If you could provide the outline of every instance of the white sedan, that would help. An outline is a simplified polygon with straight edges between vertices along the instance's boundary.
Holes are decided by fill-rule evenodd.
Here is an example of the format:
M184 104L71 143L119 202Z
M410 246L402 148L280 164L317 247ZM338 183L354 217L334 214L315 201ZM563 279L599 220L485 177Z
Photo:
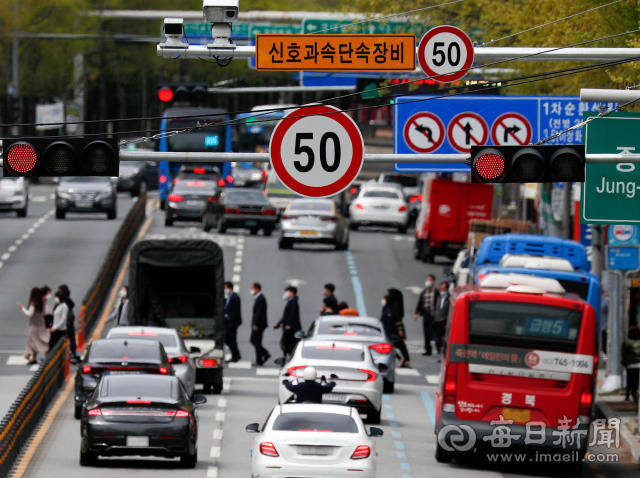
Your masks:
M305 368L311 366L316 369L318 377L324 376L326 380L336 384L331 393L323 394L323 403L345 405L356 408L361 413L367 415L367 422L379 424L382 404L383 380L379 370L374 361L367 345L363 343L313 340L315 341L301 341L296 348L293 357L283 367L280 373L279 396L279 402L283 404L295 400L294 394L285 387L282 381L300 381Z
M247 432L257 433L251 452L252 456L252 476L257 478L276 477L343 477L374 478L376 473L376 455L375 444L370 437L380 437L383 433L381 429L373 427L367 432L358 413L354 408L334 405L318 404L286 404L274 407L262 430L259 423L252 423L246 427Z
M400 233L405 233L407 229L409 220L409 213L407 203L401 189L396 185L385 185L373 183L365 183L361 187L357 197L351 203L349 210L352 229L356 230L361 226L375 226L396 227Z

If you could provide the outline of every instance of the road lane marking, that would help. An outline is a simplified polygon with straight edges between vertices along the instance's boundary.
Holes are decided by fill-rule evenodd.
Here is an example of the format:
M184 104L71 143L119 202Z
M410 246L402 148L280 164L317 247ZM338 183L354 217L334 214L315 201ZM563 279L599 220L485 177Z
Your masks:
M394 420L395 418L395 414L391 413L386 413L386 414L385 418L390 420Z
M215 440L222 440L223 434L223 430L221 429L214 429L213 432L212 438Z
M387 404L383 405L383 406L385 410L393 410L393 406L389 404Z
M235 363L231 362L227 364L230 369L251 369L251 362L247 361L239 361Z
M390 399L390 395L386 394L383 394L382 399L385 401L389 401Z
M226 413L224 412L216 412L214 421L215 420L217 422L224 422L226 419Z
M8 248L9 253L10 252L15 252L15 251L17 248L17 246L13 245Z
M425 378L428 384L438 384L439 382L439 375L426 375Z
M17 245L21 245L23 241L22 239L17 239L14 244Z
M401 462L400 465L401 469L404 470L411 470L410 464L408 463Z
M407 459L407 456L405 452L396 452L398 458L401 459Z
M24 234L20 237L24 240L28 239L30 236L30 234L26 233Z
M232 280L233 283L239 283L241 279L241 276L237 274L234 274Z
M220 398L219 400L218 398L218 407L221 408L226 408L228 403L227 399Z
M28 364L28 361L24 356L20 355L10 355L6 361L6 365L19 366L23 366Z
M36 228L33 227L29 228L27 232L30 234L31 234L35 233L35 229Z
M276 368L257 368L256 371L256 375L261 376L278 376L280 372L280 369Z
M35 372L39 369L40 365L38 364L34 364L29 368L29 371L34 372Z
M234 266L234 272L239 273L242 271L242 266L238 264Z
M236 257L235 260L235 264L241 264L243 260L242 257Z
M3 262L0 262L0 268L2 268L3 264Z
M49 196L51 200L54 200L55 198L55 194L53 193Z
M398 431L392 431L392 436L395 438L401 438L401 433Z
M359 279L355 266L355 262L352 254L350 250L347 250L345 253L347 261L354 264L352 271L351 278L355 296L356 298L356 307L361 317L366 317L368 316L365 303L362 285Z
M46 196L36 196L32 198L31 201L36 202L46 202L47 199Z
M217 478L218 476L218 467L208 467L207 474L207 478Z
M435 412L435 406L429 392L423 391L421 394L424 404L427 410L427 413L431 422L432 426L435 426L436 421Z
M400 449L405 449L405 446L403 442L401 442L395 441L394 444L395 444L395 448Z
M210 453L210 458L219 458L220 456L220 447L218 446L211 446Z
M11 254L9 253L4 253L4 255L3 253L1 257L0 255L0 259L4 261L10 258Z
M416 369L408 368L396 368L395 371L396 374L404 376L419 376L420 372Z

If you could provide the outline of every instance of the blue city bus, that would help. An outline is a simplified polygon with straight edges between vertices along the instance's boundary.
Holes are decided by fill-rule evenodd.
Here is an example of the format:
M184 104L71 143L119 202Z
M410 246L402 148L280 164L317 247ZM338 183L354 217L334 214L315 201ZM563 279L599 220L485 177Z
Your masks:
M235 149L239 152L268 152L268 148L272 134L277 124L285 115L287 111L268 111L269 108L282 108L278 105L271 106L262 106L256 107L249 113L241 113L237 115L235 119L236 139ZM251 166L254 163L246 163ZM263 113L262 110L268 110Z
M189 128L205 122L226 123L218 126L214 125L187 133L180 134L160 139L159 144L159 151L164 152L232 152L232 129L229 122L230 118L226 110L209 108L170 108L165 110L161 124L161 132ZM172 184L180 168L185 163L160 161L158 167L159 192L161 205L165 204ZM230 163L223 163L221 168L222 178L226 178L230 173ZM196 116L193 118L179 118L190 115Z

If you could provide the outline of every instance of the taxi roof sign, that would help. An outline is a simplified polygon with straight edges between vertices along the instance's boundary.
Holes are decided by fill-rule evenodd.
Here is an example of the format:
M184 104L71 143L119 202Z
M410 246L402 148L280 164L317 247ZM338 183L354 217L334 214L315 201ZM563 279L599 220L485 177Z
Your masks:
M416 35L355 35L351 34L305 35L289 35L265 34L256 36L256 70L303 71L416 71Z

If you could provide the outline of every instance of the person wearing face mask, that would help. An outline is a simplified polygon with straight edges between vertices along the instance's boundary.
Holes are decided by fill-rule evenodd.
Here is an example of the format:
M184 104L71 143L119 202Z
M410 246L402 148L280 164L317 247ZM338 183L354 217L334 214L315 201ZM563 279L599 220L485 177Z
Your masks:
M266 299L262 293L260 283L255 282L251 286L251 293L254 298L254 303L252 313L252 329L250 339L251 344L255 347L256 361L254 365L261 366L271 357L270 353L263 347L262 342L264 331L268 327L267 312L267 303Z
M50 336L50 332L45 325L44 316L44 302L41 288L35 287L31 291L27 308L19 302L18 306L29 319L29 332L28 341L24 357L28 360L28 364L37 364L37 353L46 355L49 349L48 344Z
M439 284L439 294L436 306L432 328L432 336L435 343L438 355L441 355L443 342L446 326L446 322L448 318L450 301L449 286L449 282L444 281Z
M426 277L425 286L419 298L414 316L414 320L417 320L420 315L422 317L425 346L425 353L422 355L430 356L432 353L432 347L431 343L432 339L432 326L439 296L439 292L435 285L435 276L431 274Z
M79 362L79 358L76 353L77 347L76 343L75 324L75 316L73 310L75 306L74 302L70 296L70 289L66 284L62 284L57 288L64 293L66 298L65 302L68 308L67 323L67 338L69 338L70 349L71 353L71 363L75 363Z
M50 331L49 350L51 350L55 347L59 340L66 338L67 332L67 317L69 309L66 303L66 296L63 291L59 290L55 294L55 300L56 306L53 312L53 323Z
M225 308L225 342L231 351L232 357L226 362L237 363L241 358L237 343L237 330L242 323L241 310L241 303L239 295L233 291L233 283L229 282L225 282L224 286Z
M297 288L293 286L288 286L283 294L283 298L286 302L282 317L278 323L274 328L282 328L282 335L280 343L283 353L285 361L289 358L297 343L297 339L295 337L295 333L301 330L300 314L297 293Z
M112 321L116 322L115 326L128 326L127 312L128 314L128 287L124 285L118 293L118 303L112 312L106 320L105 323Z
M381 320L386 334L389 338L394 346L401 354L403 358L401 366L406 368L410 367L410 357L404 341L405 336L402 318L399 313L403 307L399 301L403 299L397 294L395 289L389 289L381 302L383 310L382 311Z
M51 296L51 289L45 285L39 290L42 296L43 304L43 309L45 325L48 329L52 326L53 320L52 310L49 304L49 300Z

